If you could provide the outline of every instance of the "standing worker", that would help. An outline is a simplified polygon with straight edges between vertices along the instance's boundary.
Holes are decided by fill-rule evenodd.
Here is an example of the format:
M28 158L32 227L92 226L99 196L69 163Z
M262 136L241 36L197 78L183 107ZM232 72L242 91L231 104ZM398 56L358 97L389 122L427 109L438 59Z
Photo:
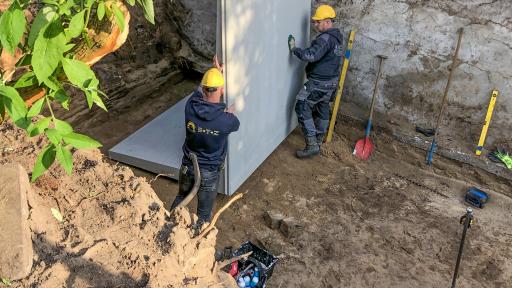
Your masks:
M341 69L342 57L342 47L343 37L339 29L333 27L333 22L336 14L333 8L328 5L321 5L316 10L315 14L312 18L315 29L320 33L312 42L310 48L302 49L295 46L295 39L291 34L288 39L288 45L291 52L301 60L308 62L306 69L307 81L297 96L297 100L295 108L298 118L299 125L301 126L304 134L306 145L305 149L297 151L296 155L300 158L304 158L319 154L320 150L320 146L323 141L329 125L330 111L329 103L337 88Z
M234 106L227 108L225 103L220 102L224 92L224 79L222 73L222 68L214 57L214 63L217 68L211 68L204 74L199 88L194 92L186 103L185 112L186 138L183 147L184 154L179 177L179 191L172 205L171 210L181 203L192 189L194 182L194 173L193 164L188 155L193 152L197 157L201 177L200 185L197 196L198 200L197 213L199 219L196 225L199 229L204 222L210 222L212 211L218 188L219 177L222 170L227 151L227 140L230 133L238 130L240 123L237 117L233 114Z

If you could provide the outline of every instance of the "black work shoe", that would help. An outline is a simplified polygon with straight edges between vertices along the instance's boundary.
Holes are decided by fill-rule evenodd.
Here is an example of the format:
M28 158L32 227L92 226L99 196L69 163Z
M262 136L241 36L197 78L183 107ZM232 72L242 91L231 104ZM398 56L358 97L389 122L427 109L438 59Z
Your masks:
M321 133L323 134L317 134L316 137L317 145L321 146L324 142L325 136L325 134Z
M320 148L318 144L317 145L317 140L315 136L311 136L313 137L307 137L306 140L306 147L302 150L298 150L295 155L299 158L307 158L312 156L317 155L320 153Z

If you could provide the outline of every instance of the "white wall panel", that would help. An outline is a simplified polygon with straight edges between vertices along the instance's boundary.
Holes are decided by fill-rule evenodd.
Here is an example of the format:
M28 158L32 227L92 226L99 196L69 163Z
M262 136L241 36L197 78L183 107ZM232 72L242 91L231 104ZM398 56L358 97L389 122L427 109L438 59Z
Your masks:
M296 37L297 45L304 47L309 37L310 9L310 0L221 0L221 12L217 15L222 17L222 46L225 68L227 104L236 104L236 113L241 123L240 130L230 135L226 179L228 184L227 193L232 195L239 187L291 132L297 125L294 107L296 94L303 84L304 66L299 60L290 54L287 44L288 35L292 34Z

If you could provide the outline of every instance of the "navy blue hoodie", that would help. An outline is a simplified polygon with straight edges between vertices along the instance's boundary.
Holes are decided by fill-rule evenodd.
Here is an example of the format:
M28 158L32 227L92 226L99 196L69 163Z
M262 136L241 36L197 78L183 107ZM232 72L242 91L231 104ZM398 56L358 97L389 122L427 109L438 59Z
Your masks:
M226 107L226 103L211 103L204 100L202 92L198 89L192 95L186 103L185 112L186 138L183 148L184 155L183 164L188 166L192 166L190 159L186 156L191 152L197 155L199 165L203 169L214 171L224 162L227 150L227 140L230 133L238 130L240 124L238 118L232 113L225 112Z
M317 36L315 40L313 40L310 47L305 49L295 48L292 50L293 54L303 61L308 62L306 69L307 78L316 80L325 81L334 79L339 77L342 58L342 49L343 37L338 28L330 28Z

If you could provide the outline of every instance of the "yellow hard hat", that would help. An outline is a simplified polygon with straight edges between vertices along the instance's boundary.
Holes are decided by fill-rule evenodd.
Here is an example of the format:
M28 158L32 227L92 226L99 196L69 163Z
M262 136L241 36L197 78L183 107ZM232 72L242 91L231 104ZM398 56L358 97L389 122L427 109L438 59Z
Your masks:
M319 21L319 20L332 19L336 17L336 14L334 10L331 6L327 5L322 5L317 8L315 13L312 18L312 20Z
M215 88L224 86L224 81L223 74L216 68L210 68L204 75L201 82L201 86Z

